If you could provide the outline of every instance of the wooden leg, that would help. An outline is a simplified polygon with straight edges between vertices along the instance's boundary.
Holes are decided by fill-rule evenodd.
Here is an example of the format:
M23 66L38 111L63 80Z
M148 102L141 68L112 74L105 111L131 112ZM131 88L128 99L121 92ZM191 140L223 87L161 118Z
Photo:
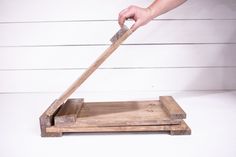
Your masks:
M177 125L173 125L171 126L170 135L191 135L191 130L187 124L183 121L182 120L181 124Z
M45 128L41 129L41 137L61 137L62 136L62 132L46 132L46 127L42 126Z
M44 114L40 117L40 125L41 133L41 137L58 137L62 136L62 133L60 132L48 132L46 131L46 127L48 127L52 126L52 122L51 118L47 116Z
M46 129L48 127L50 127L54 125L54 115L58 112L56 111L53 115L49 116L46 114L47 110L40 116L40 120L39 118L40 122L41 136L42 137L58 137L62 136L62 132L47 132ZM55 102L54 100L53 104Z

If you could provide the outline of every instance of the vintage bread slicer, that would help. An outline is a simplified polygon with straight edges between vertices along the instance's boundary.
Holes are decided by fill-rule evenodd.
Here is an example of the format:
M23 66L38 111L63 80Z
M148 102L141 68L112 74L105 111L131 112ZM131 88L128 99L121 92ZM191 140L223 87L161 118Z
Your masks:
M75 132L82 133L127 132L166 132L172 135L187 135L191 134L191 130L183 119L186 118L186 114L171 96L160 96L159 100L137 101L125 101L103 102L85 102L83 98L68 99L73 92L108 58L120 45L122 42L132 34L131 30L124 26L112 37L111 41L112 43L101 55L59 98L55 100L41 116L40 119L41 137L57 137L62 136L63 133L71 133Z

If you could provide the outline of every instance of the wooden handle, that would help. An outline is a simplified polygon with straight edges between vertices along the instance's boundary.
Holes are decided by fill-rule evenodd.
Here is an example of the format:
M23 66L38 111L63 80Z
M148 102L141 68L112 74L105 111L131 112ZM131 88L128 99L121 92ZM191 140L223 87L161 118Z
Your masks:
M57 100L58 101L48 109L47 114L49 116L53 114L69 97L77 88L81 86L81 85L96 69L112 54L120 45L120 44L132 34L132 31L129 29L115 42L102 53L97 59L82 75L66 90Z

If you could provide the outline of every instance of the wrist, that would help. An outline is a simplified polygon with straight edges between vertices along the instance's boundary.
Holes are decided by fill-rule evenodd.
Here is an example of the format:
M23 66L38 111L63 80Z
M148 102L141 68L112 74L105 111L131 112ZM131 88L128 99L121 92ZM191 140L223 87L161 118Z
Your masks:
M155 12L153 8L149 6L149 7L146 8L147 11L151 20L154 18L155 18Z

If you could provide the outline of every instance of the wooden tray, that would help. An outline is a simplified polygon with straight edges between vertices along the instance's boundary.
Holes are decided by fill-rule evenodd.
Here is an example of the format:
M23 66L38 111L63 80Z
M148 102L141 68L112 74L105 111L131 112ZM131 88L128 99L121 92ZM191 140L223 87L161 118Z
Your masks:
M47 109L40 118L41 134L42 137L58 136L62 136L63 133L72 132L86 133L109 132L164 132L169 133L172 135L187 135L191 134L191 130L183 120L186 116L185 112L182 109L175 101L171 96L161 96L160 100L140 101L131 101L109 102L84 102L83 99L69 99L50 117L46 115Z

